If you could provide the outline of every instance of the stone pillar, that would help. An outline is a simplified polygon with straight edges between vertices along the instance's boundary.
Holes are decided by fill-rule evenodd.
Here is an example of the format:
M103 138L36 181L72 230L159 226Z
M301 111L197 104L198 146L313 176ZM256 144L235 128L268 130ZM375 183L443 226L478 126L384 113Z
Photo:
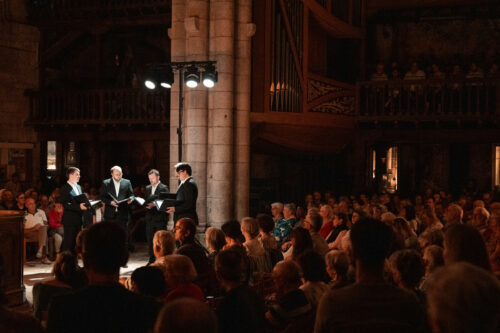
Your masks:
M210 59L217 61L218 82L209 94L208 141L207 188L207 213L210 226L219 227L225 222L233 217L233 202L234 198L233 177L233 130L234 64L235 0L210 0Z
M250 118L251 96L251 38L255 32L255 24L251 24L252 16L252 0L237 0L236 18L237 26L235 57L235 97L234 148L234 215L236 219L240 220L249 214L250 171Z
M207 221L207 140L208 95L207 88L200 82L197 88L192 89L185 86L183 142L183 160L189 163L192 167L193 171L193 175L198 187L197 212L199 219L198 232L205 232ZM186 8L186 15L184 24L186 32L186 61L208 61L209 4L209 0L198 0L196 1L187 1Z
M179 78L178 73L175 73L174 83L171 88L170 109L170 141L169 175L169 186L170 192L175 192L178 186L178 181L175 175L174 166L178 162L178 140L177 131L179 116L179 101L178 97L179 93ZM169 37L171 41L171 61L174 62L185 61L185 56L186 34L184 24L186 9L185 0L172 0L172 25L168 32ZM172 229L173 225L173 214L170 214L170 219L168 229ZM164 176L164 182L168 179Z

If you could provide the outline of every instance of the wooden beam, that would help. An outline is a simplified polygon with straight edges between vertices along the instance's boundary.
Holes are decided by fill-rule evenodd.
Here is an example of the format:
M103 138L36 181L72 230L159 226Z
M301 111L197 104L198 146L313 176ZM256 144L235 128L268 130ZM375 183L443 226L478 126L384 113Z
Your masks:
M320 113L309 113L305 114L299 113L277 112L270 112L266 113L251 113L250 118L252 123L262 123L278 125L279 124L293 126L315 127L322 128L341 128L352 129L355 125L355 119L352 117L340 115L335 115Z

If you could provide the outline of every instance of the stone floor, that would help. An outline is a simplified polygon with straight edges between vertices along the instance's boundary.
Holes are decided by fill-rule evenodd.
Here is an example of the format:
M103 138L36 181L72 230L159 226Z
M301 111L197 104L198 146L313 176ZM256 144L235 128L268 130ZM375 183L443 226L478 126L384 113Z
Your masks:
M29 303L32 304L32 288L35 283L51 278L52 265L40 263L40 260L35 260L29 261L24 265L24 283L26 290L26 297ZM135 251L131 254L126 268L121 268L120 272L120 276L125 277L129 277L136 268L146 265L148 260L147 247L147 243L134 243L135 247ZM80 266L84 266L80 260Z

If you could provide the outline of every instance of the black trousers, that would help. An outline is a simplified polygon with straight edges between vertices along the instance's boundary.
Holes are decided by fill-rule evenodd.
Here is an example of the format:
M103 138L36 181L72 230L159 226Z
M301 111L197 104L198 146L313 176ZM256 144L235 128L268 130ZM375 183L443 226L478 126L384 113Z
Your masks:
M152 263L156 260L155 259L153 248L153 239L156 232L160 230L166 230L167 224L166 218L165 220L161 220L157 221L149 220L146 221L146 236L148 244L148 247L149 259L148 263Z
M70 251L73 253L75 253L76 238L78 234L81 230L82 228L82 224L74 223L68 223L63 225L64 229L64 234L62 243L61 247L61 251Z

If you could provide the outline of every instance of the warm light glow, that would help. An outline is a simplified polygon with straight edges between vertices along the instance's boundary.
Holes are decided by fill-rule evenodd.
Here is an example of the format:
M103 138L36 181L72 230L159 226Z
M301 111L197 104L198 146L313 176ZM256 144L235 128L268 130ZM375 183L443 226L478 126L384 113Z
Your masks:
M170 89L171 88L171 84L170 84L166 82L161 82L160 85L164 88Z
M215 86L215 82L211 79L209 78L205 78L203 81L203 85L208 88L213 88Z
M187 87L192 88L196 88L198 84L198 82L196 80L192 79L187 79L186 84Z
M56 141L48 141L47 144L47 170L55 170L57 169L56 158Z
M153 82L149 80L147 80L145 81L145 85L148 89L152 89L151 90L156 88L156 84Z

